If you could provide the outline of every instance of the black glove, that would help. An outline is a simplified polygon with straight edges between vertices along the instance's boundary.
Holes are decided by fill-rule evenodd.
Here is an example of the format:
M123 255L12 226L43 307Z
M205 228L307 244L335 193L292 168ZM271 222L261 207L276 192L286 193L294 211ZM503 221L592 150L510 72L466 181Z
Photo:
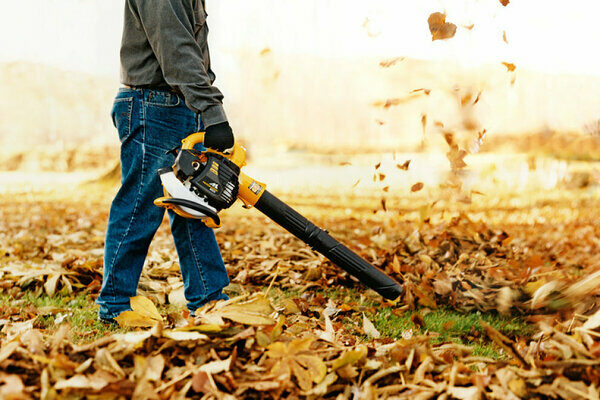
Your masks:
M204 142L204 146L220 152L224 152L230 149L234 146L234 135L232 130L228 122L225 122L207 127L205 131Z

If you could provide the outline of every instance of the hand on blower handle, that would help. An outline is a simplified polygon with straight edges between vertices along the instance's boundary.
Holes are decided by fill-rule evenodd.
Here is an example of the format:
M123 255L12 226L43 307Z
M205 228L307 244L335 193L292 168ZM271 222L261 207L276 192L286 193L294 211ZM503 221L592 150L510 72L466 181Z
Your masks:
M227 153L231 151L234 145L234 135L232 129L227 121L206 127L204 138L204 146L222 153Z

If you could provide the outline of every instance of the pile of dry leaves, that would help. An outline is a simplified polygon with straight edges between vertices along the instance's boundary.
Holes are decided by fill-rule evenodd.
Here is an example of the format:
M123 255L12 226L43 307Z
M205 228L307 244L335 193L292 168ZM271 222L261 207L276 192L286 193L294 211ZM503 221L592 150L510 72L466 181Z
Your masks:
M64 325L52 336L34 328L33 320L5 323L0 354L0 395L6 399L108 398L161 399L196 398L305 398L372 399L376 398L419 399L441 398L470 399L492 398L499 399L537 398L598 399L600 378L600 311L588 317L580 316L567 323L553 326L541 324L540 332L529 342L514 342L483 322L487 335L512 358L503 362L472 355L469 347L452 343L431 344L429 336L411 336L395 341L378 339L357 344L336 320L344 305L330 301L319 310L320 318L309 316L289 300L273 305L263 294L210 304L201 310L195 320L180 317L165 322L149 300L141 297L132 298L133 311L120 317L120 324L132 326L151 326L153 328L108 336L89 344L75 345L68 340L69 326ZM370 331L372 325L366 320L365 330Z

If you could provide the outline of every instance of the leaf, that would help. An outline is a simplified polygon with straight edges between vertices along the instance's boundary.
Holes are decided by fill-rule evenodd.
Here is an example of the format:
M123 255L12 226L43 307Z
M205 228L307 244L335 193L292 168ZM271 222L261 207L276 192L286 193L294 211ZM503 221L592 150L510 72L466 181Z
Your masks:
M125 378L126 374L121 368L106 348L102 348L96 352L94 359L94 365L97 370L102 369L107 371L121 379Z
M200 393L210 394L217 397L219 391L213 379L211 374L204 371L199 371L194 373L192 379L192 388L195 392Z
M328 313L323 313L323 315L325 322L325 331L317 332L317 335L318 333L320 339L333 343L335 342L335 331Z
M574 298L574 299L586 297L593 291L600 286L600 271L598 271L580 280L569 287L564 291L564 295L568 298Z
M409 168L411 161L412 160L407 160L402 164L397 164L396 167L401 170L407 171Z
M2 345L0 349L0 363L1 363L9 358L19 346L19 344L17 341L13 341Z
M276 323L276 320L269 316L274 310L266 298L261 299L259 298L247 303L233 304L220 310L220 315L224 318L247 325L259 326L260 325L272 325Z
M448 387L448 393L454 398L460 400L477 400L481 399L481 389L477 387Z
M183 307L187 304L187 300L185 299L184 288L182 285L181 287L170 291L168 295L169 303L169 304L178 305Z
M422 92L426 95L428 95L432 92L431 91L430 89L422 88L418 88L420 89L415 89L409 92L412 93Z
M143 296L137 296L130 299L130 303L132 311L136 312L141 315L154 320L158 321L162 321L162 317L151 300Z
M381 334L380 333L375 327L372 322L368 319L364 313L363 314L363 331L369 336L375 339L376 339L380 338Z
M335 359L332 365L332 370L334 371L347 365L351 365L356 363L367 355L368 351L367 347L363 345L359 345L353 350L345 351L339 358Z
M598 311L588 318L588 320L584 323L582 327L583 329L592 330L597 329L600 325L600 308Z
M443 40L448 39L454 37L457 28L455 24L446 21L446 14L438 12L430 14L428 21L429 29L432 36L432 40Z
M295 360L304 367L306 368L313 382L318 384L325 378L327 371L327 367L323 361L319 357L311 355L298 355Z
M404 57L397 57L395 58L383 61L380 62L379 65L384 68L388 68L404 60L406 58Z
M503 35L502 38L505 43L508 44L507 35L506 36L506 31L503 31Z
M159 354L155 356L147 357L136 354L134 357L134 368L133 375L139 380L145 380L149 381L160 382L161 378L165 365L165 361L163 356Z
M420 314L416 313L415 313L410 318L413 324L418 328L425 328L426 325L424 320L422 316Z
M295 376L298 382L298 386L305 391L312 389L312 382L311 377L309 373L306 369L302 367L296 362L292 361L290 364L293 375Z
M411 192L417 192L423 189L424 185L422 182L419 182L411 186Z
M502 5L506 7L510 2L510 0L499 0Z
M515 64L506 62L502 62L502 64L506 67L509 72L515 71L516 67Z
M176 341L190 341L209 340L208 336L196 331L186 330L188 331L180 330L163 330L162 336Z
M138 327L151 327L153 326L158 322L154 319L153 319L134 311L124 311L115 318L115 321L122 327L131 327L129 328Z
M44 283L44 288L46 293L49 297L53 297L55 295L58 282L62 275L58 274L53 274L48 277L48 278L45 284Z
M315 339L314 337L309 337L302 339L297 339L287 343L277 342L270 344L267 348L266 356L277 361L272 367L270 372L275 376L283 378L292 374L295 376L301 389L306 391L311 389L313 380L316 383L321 382L325 376L327 368L321 359L316 356L307 354L311 345Z
M550 281L543 285L538 288L535 292L532 297L531 304L531 309L535 309L545 305L547 298L551 294L559 288L559 283L556 281Z
M329 386L333 384L337 380L338 376L334 373L329 373L325 377L320 383L313 387L311 391L306 394L311 395L321 397L327 393Z
M233 358L233 356L231 356L224 360L213 361L203 365L199 367L199 370L211 374L218 374L222 372L228 371L230 369Z

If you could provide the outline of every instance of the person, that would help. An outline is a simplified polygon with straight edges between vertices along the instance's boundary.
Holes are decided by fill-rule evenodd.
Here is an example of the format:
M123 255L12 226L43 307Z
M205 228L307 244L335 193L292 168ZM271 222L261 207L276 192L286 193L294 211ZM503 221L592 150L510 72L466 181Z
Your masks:
M123 35L120 54L122 87L115 98L111 114L120 139L121 186L111 205L105 243L103 281L101 291L96 301L99 306L99 319L112 322L122 311L130 310L130 298L136 295L138 282L151 241L163 219L164 210L154 205L153 200L163 194L157 170L173 163L173 156L165 153L181 144L181 140L191 133L205 131L204 146L223 152L234 146L234 136L222 105L223 95L213 84L215 76L211 68L207 37L208 33L204 0L126 0ZM223 291L229 280L214 232L198 220L185 219L169 211L169 222L180 264L187 306L192 313L199 307L212 300L228 298Z

